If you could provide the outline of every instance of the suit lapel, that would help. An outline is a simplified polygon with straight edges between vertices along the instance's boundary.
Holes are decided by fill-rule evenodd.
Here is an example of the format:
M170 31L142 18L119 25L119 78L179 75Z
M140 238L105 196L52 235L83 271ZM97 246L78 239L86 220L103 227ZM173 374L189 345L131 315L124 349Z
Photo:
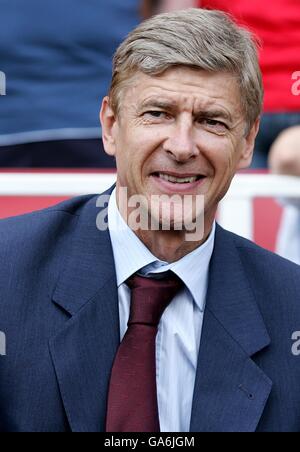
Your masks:
M73 238L73 243L64 272L61 277L53 296L53 302L72 316L65 326L50 342L50 349L65 409L71 429L78 432L97 431L103 430L105 425L106 405L110 374L114 358L120 341L119 328L118 295L114 261L109 232L100 232L96 226L96 218L100 211L96 207L96 198L92 198L84 207L79 219Z
M272 382L254 362L250 357L269 345L270 340L242 266L233 236L219 227L217 228L215 248L210 267L210 276L198 364L194 394L191 423L191 432L214 431L218 432L227 431L242 432L255 431L259 422L272 387Z

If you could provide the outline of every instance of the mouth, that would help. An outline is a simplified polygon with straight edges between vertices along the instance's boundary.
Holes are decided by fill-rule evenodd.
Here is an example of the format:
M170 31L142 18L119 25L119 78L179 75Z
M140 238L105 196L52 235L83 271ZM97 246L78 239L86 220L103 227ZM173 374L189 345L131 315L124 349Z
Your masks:
M153 172L151 176L159 186L167 191L178 192L183 192L196 189L206 178L206 176L199 174L184 174L169 172Z

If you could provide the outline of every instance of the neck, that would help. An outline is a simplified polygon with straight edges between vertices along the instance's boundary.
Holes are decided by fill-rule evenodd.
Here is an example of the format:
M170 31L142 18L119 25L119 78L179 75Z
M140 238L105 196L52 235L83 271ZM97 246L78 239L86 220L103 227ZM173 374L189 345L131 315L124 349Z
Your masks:
M186 241L186 234L184 231L179 233L178 231L150 231L140 230L135 232L138 237L151 252L156 257L160 260L170 263L175 262L192 252L204 243L205 243L212 229L212 223L205 231L203 239L199 241Z
M204 228L199 235L185 230L159 230L148 228L148 220L146 227L132 227L131 221L129 220L132 209L128 207L128 199L117 197L117 205L120 213L127 224L142 242L151 252L156 257L160 260L170 263L175 262L192 252L204 243L210 235L215 217L215 211L209 214L205 213Z

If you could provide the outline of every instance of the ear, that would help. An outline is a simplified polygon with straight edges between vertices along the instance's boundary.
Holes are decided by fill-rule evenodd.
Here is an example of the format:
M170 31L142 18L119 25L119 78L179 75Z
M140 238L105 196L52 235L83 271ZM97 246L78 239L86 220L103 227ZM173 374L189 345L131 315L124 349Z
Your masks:
M244 140L245 140L244 145L243 151L239 160L237 169L239 170L248 168L251 164L253 156L254 148L255 144L255 140L259 130L260 120L260 118L257 118L257 119L247 135Z
M116 136L117 122L116 115L111 107L110 102L108 95L103 99L100 114L100 121L102 128L102 135L103 145L106 153L111 156L116 156Z

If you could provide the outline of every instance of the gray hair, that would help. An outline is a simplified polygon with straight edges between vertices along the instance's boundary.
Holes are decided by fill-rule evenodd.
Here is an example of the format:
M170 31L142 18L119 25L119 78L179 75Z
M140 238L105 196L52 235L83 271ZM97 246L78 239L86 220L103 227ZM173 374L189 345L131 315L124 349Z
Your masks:
M247 30L237 25L230 16L222 12L202 9L189 9L157 15L141 23L136 29L132 31L118 49L114 57L112 85L109 93L111 105L115 112L119 112L121 91L135 73L140 72L153 76L162 74L168 69L175 66L186 66L214 72L227 72L236 76L240 89L241 99L241 104L249 130L261 113L263 100L263 89L261 72L259 67L257 47L259 41Z

